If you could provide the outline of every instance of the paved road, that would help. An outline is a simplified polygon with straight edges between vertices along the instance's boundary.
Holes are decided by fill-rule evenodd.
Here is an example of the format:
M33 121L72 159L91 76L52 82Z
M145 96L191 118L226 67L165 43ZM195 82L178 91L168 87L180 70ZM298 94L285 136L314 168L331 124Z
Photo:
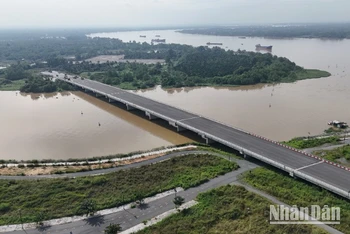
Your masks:
M174 208L173 200L174 194L149 203L143 208L128 209L112 214L66 224L49 227L42 230L33 229L31 230L7 232L13 234L26 234L49 233L69 234L71 232L74 234L90 234L103 233L105 227L112 223L119 223L124 230L128 229L136 225L141 223L145 220L149 220ZM197 187L176 193L178 195L184 197L186 202L195 199L199 193L228 184L242 185L248 189L248 190L258 194L266 198L275 204L286 205L286 204L271 196L247 185L238 182L238 176L244 172L259 167L255 164L245 160L234 160L239 164L240 168L224 175L213 179L208 182ZM326 225L317 225L330 233L339 234L342 233Z
M53 233L68 234L71 232L74 234L90 234L103 233L103 229L111 223L120 223L124 231L125 230L161 214L174 208L173 200L174 194L166 197L159 199L149 203L143 209L137 208L123 211L108 215L81 221L60 225L50 227L40 231L36 229L21 231L7 232L14 234L22 234ZM239 169L213 179L206 183L196 187L183 191L177 193L177 195L184 197L186 201L194 200L199 193L231 183L237 180L237 176L246 171L251 170L257 167L257 165L251 162L244 160L234 160L240 165Z
M274 197L251 186L241 182L242 181L236 181L231 184L235 185L239 185L244 186L247 190L264 197L271 201L273 203L279 205L283 205L290 208L292 207L283 202L282 202L275 197ZM333 234L340 234L343 233L325 224L318 224L314 226L316 226L321 228Z
M252 154L259 155L260 159L273 165L278 167L277 163L284 166L279 167L289 172L298 171L299 175L305 173L303 178L348 198L350 189L350 172L319 160L315 158L307 156L300 152L289 149L266 139L260 138L252 134L246 132L189 112L127 91L92 80L78 78L74 80L71 75L70 83L100 94L114 100L136 108L161 118L176 126L191 130L209 139L215 140L227 145L238 150L244 149ZM51 73L46 73L63 80L64 75L56 72ZM317 177L318 181L314 181Z
M328 145L311 148L308 148L303 150L304 152L311 153L315 151L322 150L330 150L338 148L343 146L348 145L350 144L350 139L348 139L344 141L339 142L342 144L332 145Z
M67 177L72 178L88 176L104 174L132 168L137 168L142 166L156 163L175 157L194 154L208 154L222 157L222 155L214 152L199 150L189 150L187 151L175 152L167 154L163 156L134 163L120 166L114 168L102 169L90 171L62 174L45 175L27 176L0 176L0 179L19 180L29 180L46 179L63 178Z

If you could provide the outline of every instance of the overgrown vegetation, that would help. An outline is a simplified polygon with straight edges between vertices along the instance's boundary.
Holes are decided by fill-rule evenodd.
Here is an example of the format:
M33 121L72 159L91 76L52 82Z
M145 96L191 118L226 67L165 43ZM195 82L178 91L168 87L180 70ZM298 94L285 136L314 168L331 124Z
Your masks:
M251 192L247 191L244 187L227 185L201 194L197 198L199 204L184 210L177 214L173 215L157 224L136 233L139 234L155 234L172 233L185 234L189 233L193 234L202 233L248 233L252 234L289 233L327 233L310 225L268 225L269 216L268 209L271 204L271 202Z
M285 142L281 142L284 144L297 149L303 149L316 147L321 146L325 144L338 144L339 140L340 140L339 137L335 136L330 136L332 137L314 138L303 138L297 137L299 138L293 138L292 140Z
M14 91L18 90L25 85L25 79L19 80L15 80L13 81L2 78L0 78L0 91Z
M101 81L108 84L130 89L152 87L156 85L161 85L164 87L169 87L231 85L245 85L261 83L292 82L298 80L312 78L326 77L330 75L328 72L316 70L307 70L302 68L285 58L264 54L242 51L226 51L217 47L211 49L206 47L198 47L176 52L172 50L168 50L167 65L156 64L152 65L129 63L124 63L93 64L86 62L76 65L62 65L66 71L79 73L85 71L82 75L88 78Z
M314 185L301 181L296 180L284 173L273 169L257 168L250 173L244 174L243 181L248 184L268 193L276 197L280 200L288 204L304 207L308 207L313 204L316 204L322 207L327 204L330 207L341 207L341 221L340 225L334 225L335 228L345 233L348 233L350 229L350 205L349 201L341 198L326 190Z
M21 92L32 93L54 92L61 91L66 91L75 90L72 86L66 83L59 80L53 81L51 78L43 76L38 68L38 67L28 65L27 63L21 63L17 62L19 63L14 64L3 70L4 74L0 80L0 90L5 91L11 91L20 90Z
M326 133L339 133L343 131L342 129L334 127L330 127L327 129L323 131Z
M74 87L63 81L59 80L52 81L51 79L42 77L32 77L25 81L25 83L20 89L21 92L30 93L47 93L61 91L69 91L74 90Z
M181 157L173 158L169 160L155 164L142 167L99 176L67 179L23 180L24 181L4 180L0 180L0 225L20 223L20 218L17 210L21 209L23 222L31 222L35 220L35 214L39 212L45 212L47 219L76 215L85 213L80 208L85 200L89 200L95 204L97 210L114 207L164 191L178 187L189 188L203 183L216 176L221 175L238 168L238 165L218 157L207 155L191 155Z
M328 72L313 70L307 70L300 67L286 58L274 56L268 53L264 54L244 51L226 51L217 47L211 48L201 46L196 48L187 45L171 44L152 44L134 42L124 43L119 39L97 38L87 38L83 34L79 35L74 34L55 38L35 37L30 40L24 38L7 41L0 41L0 60L24 61L15 64L5 69L5 79L10 80L28 78L28 69L37 68L54 69L82 76L127 89L136 89L153 87L157 85L168 87L231 85L245 85L261 83L292 82L296 80L330 76ZM164 59L167 64L147 64L110 62L106 63L93 63L84 60L99 55L125 55L125 59ZM23 91L38 90L49 92L54 89L53 84L35 80L34 85L40 85L32 89L33 84L28 85L22 89Z
M349 145L345 145L335 149L329 150L322 150L314 151L313 153L318 156L330 161L345 165L345 166L349 166L350 164L350 147Z

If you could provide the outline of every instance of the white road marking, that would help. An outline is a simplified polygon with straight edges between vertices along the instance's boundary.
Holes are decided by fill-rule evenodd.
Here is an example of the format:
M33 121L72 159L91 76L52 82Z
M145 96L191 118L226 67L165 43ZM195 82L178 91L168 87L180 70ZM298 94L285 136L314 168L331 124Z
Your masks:
M185 120L189 120L197 118L200 118L200 116L197 116L189 118L179 120L178 122L185 121Z
M325 161L319 161L319 162L309 165L293 170L296 171L301 170L315 165L323 163Z

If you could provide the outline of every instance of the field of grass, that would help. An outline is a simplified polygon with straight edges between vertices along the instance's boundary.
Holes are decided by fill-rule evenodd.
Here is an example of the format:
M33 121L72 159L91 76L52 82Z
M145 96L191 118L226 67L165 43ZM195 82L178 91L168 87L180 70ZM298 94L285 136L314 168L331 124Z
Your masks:
M331 136L333 137L317 138L309 138L311 139L303 138L293 138L292 140L285 142L281 142L285 145L298 149L303 149L316 147L321 146L325 144L337 144L339 141L339 137Z
M315 185L312 185L305 182L297 180L281 172L264 168L256 168L250 173L246 173L242 178L244 182L256 188L276 197L280 200L290 205L295 205L304 207L312 205L318 205L322 207L325 205L337 207L341 207L341 225L334 225L333 227L345 233L349 233L350 227L350 203L349 201L339 197L330 192Z
M298 72L296 73L298 81L299 80L308 79L317 78L328 77L332 75L329 72L315 69L305 69L304 71Z
M10 82L12 83L6 84L2 84L1 86L1 77L0 79L0 91L15 91L20 90L21 87L25 84L25 80L24 79L22 80L18 80Z
M166 233L189 234L220 233L220 234L243 233L255 234L286 233L328 233L311 225L272 225L268 224L269 214L268 212L271 202L260 196L246 190L244 187L227 185L201 194L197 198L199 204L175 214L155 225L138 232L138 234L161 234Z
M160 163L104 175L91 177L82 177L74 179L54 179L17 181L11 180L0 180L0 225L20 223L20 218L17 210L21 209L23 223L35 221L35 216L40 212L46 213L46 219L49 219L80 214L78 211L80 204L86 199L90 199L96 202L97 209L102 209L115 207L128 202L135 201L137 197L146 197L177 187L189 188L205 182L212 178L229 172L238 168L238 165L221 158L209 155L188 155L190 156L177 157Z
M348 145L334 149L330 150L324 150L314 151L313 153L318 156L330 161L345 165L345 166L349 166L350 164L350 146Z

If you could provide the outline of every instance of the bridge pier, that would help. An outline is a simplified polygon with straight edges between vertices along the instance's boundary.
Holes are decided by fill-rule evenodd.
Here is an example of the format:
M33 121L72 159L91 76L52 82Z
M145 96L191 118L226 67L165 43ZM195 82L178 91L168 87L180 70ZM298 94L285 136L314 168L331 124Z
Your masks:
M116 102L116 100L109 98L108 97L108 101L109 103Z
M174 127L177 128L177 126L175 122L169 122L169 126L170 125Z
M187 129L183 127L179 126L176 126L177 130L177 132L180 132L188 130Z
M176 128L177 129L177 133L178 132L186 131L187 129L183 127L177 125L176 122L169 122L169 126L170 125Z
M126 108L128 111L132 110L136 109L135 108L127 104L126 103Z
M97 97L99 97L104 96L98 93L95 93L96 98Z
M210 144L216 142L214 141L213 140L208 138L207 136L203 135L201 135L203 139L205 139L206 144Z
M246 159L250 157L245 153L243 149L242 148L239 152L242 156L243 154L243 157Z
M152 113L146 112L145 111L145 115L148 116L149 120L158 119L158 117L151 114Z

